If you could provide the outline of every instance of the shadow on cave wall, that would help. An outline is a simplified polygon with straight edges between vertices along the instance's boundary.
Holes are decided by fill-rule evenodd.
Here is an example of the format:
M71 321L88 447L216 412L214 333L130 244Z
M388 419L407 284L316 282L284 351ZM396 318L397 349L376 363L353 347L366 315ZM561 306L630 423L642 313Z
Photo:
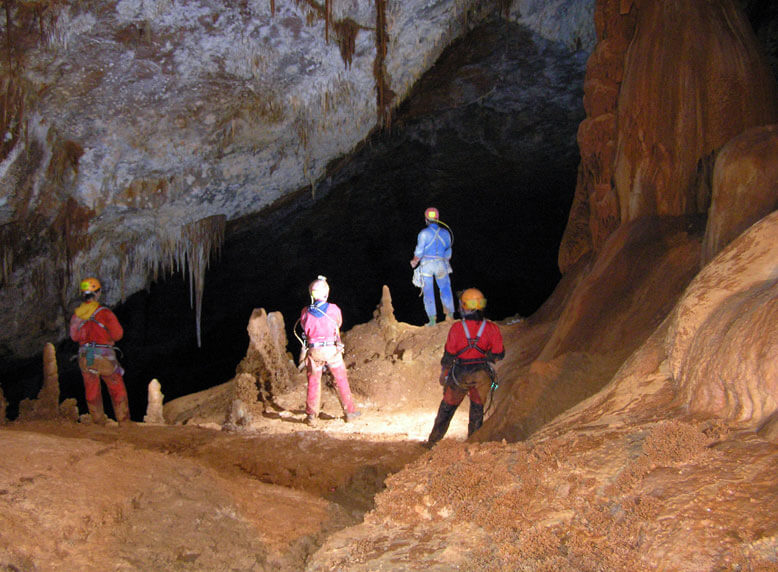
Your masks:
M426 207L435 205L454 233L452 282L455 290L477 285L489 298L488 316L496 319L531 314L548 296L559 279L557 253L575 188L578 157L575 135L583 116L582 87L587 54L545 41L517 25L501 22L482 26L448 49L397 112L391 129L377 132L351 156L330 167L330 175L314 189L304 189L261 214L230 222L221 258L207 271L202 310L202 348L197 349L194 313L190 306L189 285L180 275L153 284L114 309L125 328L122 350L133 419L143 419L147 383L154 377L160 381L167 400L229 381L248 346L247 323L254 307L283 312L294 356L299 348L290 331L308 297L307 284L319 274L327 275L332 287L331 299L343 308L345 330L371 319L385 283L391 290L397 319L421 326L426 320L418 289L411 284L410 261ZM76 397L85 411L80 373L69 358L77 349L69 340L57 346L62 397ZM25 382L4 390L12 408L19 398L36 395L34 376L40 377L40 359L16 365Z

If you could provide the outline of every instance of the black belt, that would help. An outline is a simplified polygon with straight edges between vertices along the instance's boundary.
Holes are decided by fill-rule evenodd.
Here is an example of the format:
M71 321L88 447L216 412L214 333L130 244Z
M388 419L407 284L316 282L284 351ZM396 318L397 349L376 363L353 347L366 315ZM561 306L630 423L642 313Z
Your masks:
M316 342L308 343L308 348L312 348L329 346L333 346L337 345L337 342L333 341L329 342Z
M95 342L88 342L86 343L81 345L80 347L85 348L83 347L105 348L109 348L116 349L115 346L106 344L99 344Z

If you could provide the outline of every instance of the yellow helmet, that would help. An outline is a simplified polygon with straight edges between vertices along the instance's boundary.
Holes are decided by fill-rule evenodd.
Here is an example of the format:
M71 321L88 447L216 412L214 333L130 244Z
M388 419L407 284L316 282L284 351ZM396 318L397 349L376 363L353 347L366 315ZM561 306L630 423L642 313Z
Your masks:
M430 207L425 210L425 220L433 222L439 222L439 213L438 208Z
M92 277L88 277L81 281L79 287L82 294L91 294L96 292L101 289L101 285L100 281L96 278Z
M481 291L475 288L468 288L461 293L460 298L460 304L463 310L468 311L484 310L486 306L486 299Z
M309 290L311 297L314 301L320 301L318 300L326 301L328 297L330 288L328 284L325 276L319 275L316 280L310 283Z

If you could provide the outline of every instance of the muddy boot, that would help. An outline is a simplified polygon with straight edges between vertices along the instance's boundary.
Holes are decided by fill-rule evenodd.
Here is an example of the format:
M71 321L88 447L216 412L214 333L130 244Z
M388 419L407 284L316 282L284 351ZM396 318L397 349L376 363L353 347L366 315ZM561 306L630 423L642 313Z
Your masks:
M354 411L352 412L346 412L344 417L344 421L347 423L351 422L355 420L361 415L361 411Z
M457 408L457 406L447 404L445 401L441 401L437 415L431 432L426 443L426 447L430 448L436 443L443 438L449 427L452 418Z
M471 402L469 413L468 436L469 437L483 425L484 407L482 404L478 404Z
M93 422L98 425L104 426L107 421L104 411L102 401L98 402L92 403L87 403L88 409Z
M123 399L114 405L114 412L118 423L120 427L129 426L133 424L130 418L129 407L127 399Z
M306 415L304 422L307 425L311 427L315 427L317 423L317 416L310 413Z

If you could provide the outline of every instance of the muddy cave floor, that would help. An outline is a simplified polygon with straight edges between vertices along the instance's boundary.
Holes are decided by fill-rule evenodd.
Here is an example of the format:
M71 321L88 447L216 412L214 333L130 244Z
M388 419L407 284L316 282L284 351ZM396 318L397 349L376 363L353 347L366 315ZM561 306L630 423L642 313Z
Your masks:
M323 390L322 414L316 427L304 425L305 382L302 374L286 394L278 395L240 431L221 430L232 392L228 383L166 403L166 416L185 415L187 424L102 426L65 420L15 421L0 427L0 570L276 570L285 571L356 570L778 570L778 457L775 446L751 431L669 415L670 383L661 371L638 384L645 403L634 414L586 416L560 430L544 431L526 442L465 443L468 400L459 407L446 438L430 452L421 445L431 429L441 394L433 373L446 332L444 325L430 329L401 326L420 348L433 348L409 361L384 359L352 365L353 389L367 378L382 387L402 378L401 390L369 398L354 392L361 417L345 424L337 397L330 388ZM369 325L352 331L352 347L361 348L375 338ZM505 325L508 338L523 324Z
M323 388L322 412L315 428L304 424L304 386L275 400L262 415L254 415L251 426L233 433L221 430L229 388L227 384L181 399L185 408L201 410L188 425L160 425L137 423L121 428L112 420L105 426L63 420L12 422L0 428L3 457L0 466L0 570L103 570L108 569L301 570L311 554L331 532L359 523L388 476L427 452L422 446L433 423L439 395L432 395L426 403L400 404L389 411L356 397L362 416L346 424L333 388ZM447 438L463 442L467 432L467 400L453 419Z

